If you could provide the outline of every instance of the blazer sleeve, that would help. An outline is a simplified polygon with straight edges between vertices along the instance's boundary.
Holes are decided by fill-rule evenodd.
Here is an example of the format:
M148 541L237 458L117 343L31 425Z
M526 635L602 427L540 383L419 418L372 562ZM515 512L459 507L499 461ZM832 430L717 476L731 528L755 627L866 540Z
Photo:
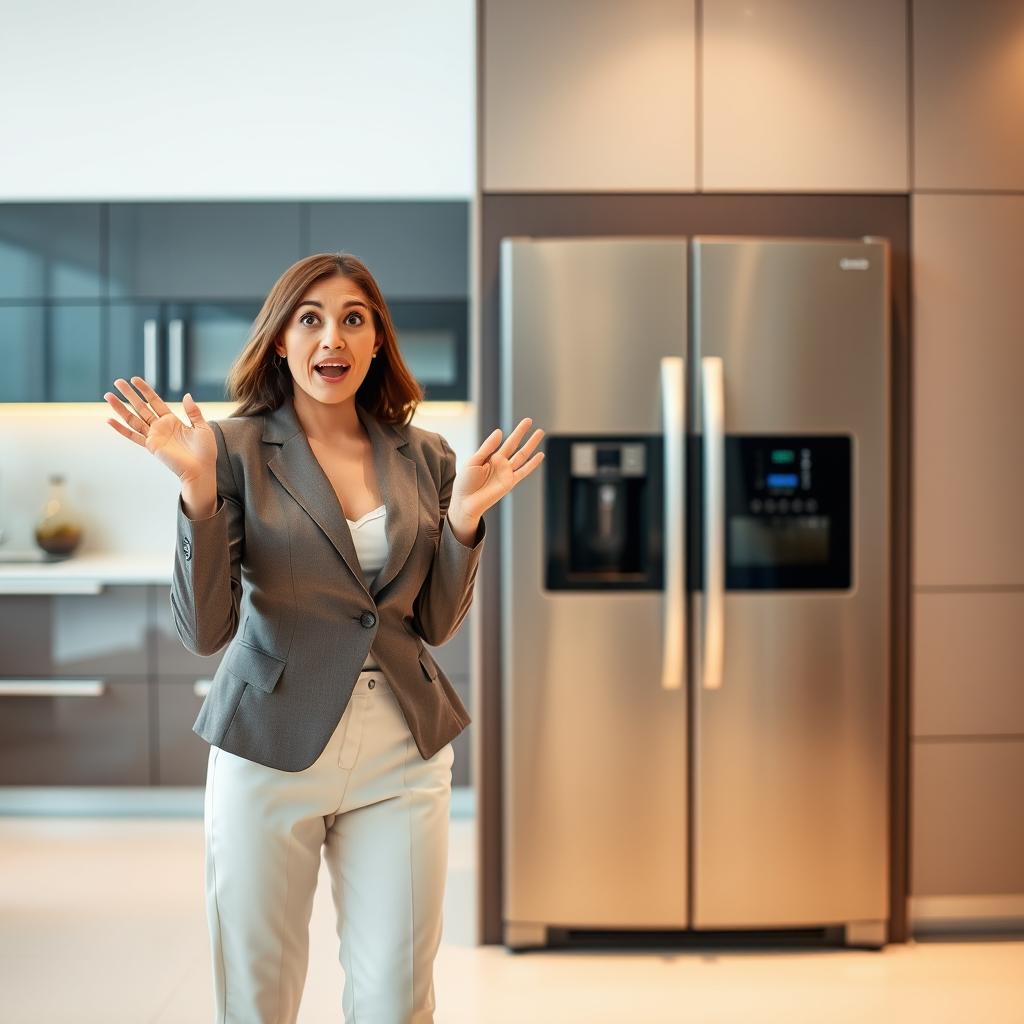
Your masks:
M175 627L184 646L193 653L203 656L213 655L229 642L237 630L242 589L240 569L244 543L244 506L233 475L222 429L216 422L210 421L217 443L217 510L208 518L193 520L186 515L180 494L177 507L177 539L170 598Z
M481 515L477 534L471 547L457 540L446 518L456 472L456 454L444 438L438 435L442 449L439 507L442 519L440 536L429 572L415 600L413 610L413 626L430 646L439 646L451 638L460 626L472 603L475 580L486 534L485 518Z

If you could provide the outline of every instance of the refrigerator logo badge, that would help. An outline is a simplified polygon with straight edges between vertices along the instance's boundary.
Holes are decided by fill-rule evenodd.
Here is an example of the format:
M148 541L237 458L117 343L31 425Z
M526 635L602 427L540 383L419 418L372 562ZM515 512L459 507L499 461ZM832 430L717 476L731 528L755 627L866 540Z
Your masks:
M839 262L840 268L844 270L865 270L869 268L869 262L867 258L841 258Z

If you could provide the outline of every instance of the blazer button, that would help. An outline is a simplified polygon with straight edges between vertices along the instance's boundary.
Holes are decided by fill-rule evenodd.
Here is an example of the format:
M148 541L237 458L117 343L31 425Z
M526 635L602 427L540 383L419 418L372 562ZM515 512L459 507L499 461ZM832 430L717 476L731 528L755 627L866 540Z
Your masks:
M376 622L376 618L374 614L368 611L363 613L360 620L362 625L367 628L370 628L374 626Z
M192 553L192 547L191 542L188 538L184 538L182 544L183 549L186 560L190 560Z

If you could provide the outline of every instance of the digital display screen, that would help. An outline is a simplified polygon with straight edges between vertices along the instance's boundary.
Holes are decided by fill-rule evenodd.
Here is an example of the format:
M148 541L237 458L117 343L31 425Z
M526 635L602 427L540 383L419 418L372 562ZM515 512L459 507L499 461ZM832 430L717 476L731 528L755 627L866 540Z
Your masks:
M798 476L794 473L769 473L767 476L767 485L771 488L793 488L797 487L798 481Z
M771 456L771 460L773 464L792 464L795 460L795 452L790 449L777 449L772 451Z
M752 516L734 516L729 519L729 560L731 564L755 567L779 567L787 565L823 564L829 561L829 516L791 516L772 519Z

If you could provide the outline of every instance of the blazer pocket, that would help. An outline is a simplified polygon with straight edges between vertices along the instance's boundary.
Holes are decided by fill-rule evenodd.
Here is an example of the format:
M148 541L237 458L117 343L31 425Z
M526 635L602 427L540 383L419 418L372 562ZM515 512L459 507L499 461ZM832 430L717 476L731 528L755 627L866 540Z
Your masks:
M233 675L252 685L268 693L274 689L284 668L285 662L260 649L236 639L224 656L224 668Z
M438 670L436 664L425 647L421 647L419 651L419 660L425 674L430 682L436 682L438 675Z

